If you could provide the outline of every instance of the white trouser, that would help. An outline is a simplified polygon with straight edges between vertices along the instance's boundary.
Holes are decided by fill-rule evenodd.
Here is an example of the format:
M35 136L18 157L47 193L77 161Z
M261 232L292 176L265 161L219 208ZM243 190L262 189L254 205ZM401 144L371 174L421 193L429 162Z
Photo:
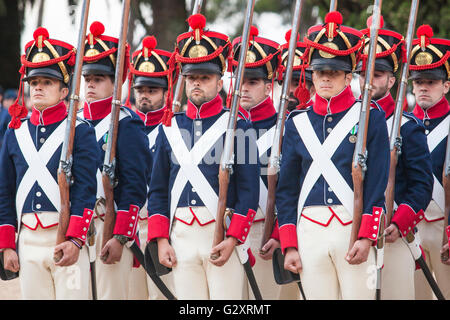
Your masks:
M128 298L131 271L133 266L133 255L130 249L125 245L123 248L122 256L120 261L114 264L105 264L100 258L103 234L103 229L104 223L98 218L94 220L97 234L96 237L96 271L97 293L98 300L127 300Z
M414 278L415 262L407 245L400 238L393 243L385 243L384 252L384 265L381 277L382 281L381 290L381 300L414 300L415 293L414 284Z
M130 280L129 295L129 300L167 300L165 296L161 292L147 274L141 264L140 268L133 268L131 274ZM139 220L139 232L140 246L142 251L145 252L148 230L148 224L147 220ZM173 294L173 287L172 272L160 277L161 279Z
M442 247L442 242L444 222L442 219L438 221L430 222L423 221L418 224L418 238L425 254L425 260L430 270L434 276L439 287L442 293L447 300L450 299L450 266L443 264L440 259L440 250ZM436 299L424 275L422 270L416 270L414 275L415 281L415 296L417 300L429 300Z
M334 217L327 228L302 217L299 222L297 231L299 252L303 268L300 276L307 299L315 300L319 299L328 300L342 299L347 300L367 300L375 298L375 284L376 276L374 272L375 258L375 251L371 248L367 261L358 265L351 265L344 259L348 251L352 224L344 226ZM329 215L329 210L327 206L306 207L303 212L309 217L317 217L321 215ZM333 206L333 210L338 214L346 209L342 206Z
M246 279L244 270L235 251L232 254L227 262L223 266L218 267L209 262L209 259L214 236L215 222L201 226L195 219L190 226L174 219L170 236L171 240L171 244L174 248L177 259L177 265L172 269L175 294L179 300L184 300L188 299L197 300L239 300L243 299L244 291L244 286ZM206 214L210 215L205 207L197 207L196 215ZM189 210L189 208L178 208L175 213L175 218L178 212L185 210Z
M43 229L39 224L35 230L31 230L24 226L21 227L18 246L20 269L20 282L22 298L26 300L82 300L90 298L90 277L88 251L85 246L81 249L78 260L74 265L66 267L56 267L53 258L58 226ZM44 212L37 215L58 215L58 212Z

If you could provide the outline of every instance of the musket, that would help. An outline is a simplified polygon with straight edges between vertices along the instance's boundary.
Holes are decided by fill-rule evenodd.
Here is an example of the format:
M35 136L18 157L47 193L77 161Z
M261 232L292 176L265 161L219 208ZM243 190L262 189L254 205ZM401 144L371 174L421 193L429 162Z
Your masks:
M443 241L443 245L449 242L449 240L446 233L446 229L448 225L449 214L450 210L450 175L449 177L450 171L450 140L447 135L447 143L445 159L443 171L442 184L443 184L445 201L444 224ZM441 254L441 261L446 262L449 258L449 250L447 250ZM450 125L449 127L449 136L450 134Z
M232 97L230 115L225 136L224 149L222 153L219 168L219 195L213 243L213 248L223 241L224 237L226 224L225 215L227 210L226 205L230 176L233 170L232 166L234 162L234 144L235 132L244 73L247 53L249 44L250 28L252 21L255 0L248 0L242 35L242 39L236 76L235 87ZM241 261L253 292L256 300L263 300L256 282L248 257L245 262ZM219 257L216 255L211 255L210 259L214 260ZM235 248L236 251L240 256L242 248L238 250Z
M118 51L116 63L114 89L113 94L111 116L111 120L108 133L107 145L102 172L102 180L105 196L105 211L103 235L102 248L105 246L106 242L112 238L116 218L116 214L114 206L114 188L117 183L117 179L115 171L116 167L116 152L119 118L121 104L122 86L122 82L124 69L124 65L126 57L126 40L127 36L130 7L130 0L124 0L122 5L121 32L118 42ZM102 255L101 260L107 260Z
M267 183L268 190L266 206L264 231L261 244L261 248L267 243L273 230L275 218L275 196L278 177L278 173L280 169L280 165L281 151L286 113L289 97L289 91L293 70L298 31L300 26L300 19L303 2L302 0L296 0L289 43L287 64L281 91L280 101L273 141L271 149L271 153L267 170Z
M96 275L96 250L95 243L96 233L95 224L96 223L92 222L89 227L87 234L87 242L86 242L88 249L89 260L90 266L91 284L91 288L92 296L93 300L97 300L97 296Z
M172 112L175 113L180 111L181 105L183 90L185 80L184 77L180 76L177 80L174 90L172 105ZM204 0L196 0L193 7L192 11L192 15L200 13L203 1ZM189 31L193 31L191 27L189 27Z
M329 10L330 12L338 10L337 9L337 0L331 0L330 3L330 10Z
M372 82L374 71L376 53L376 49L378 38L378 30L380 26L380 20L382 0L374 0L374 12L372 22L370 29L370 40L366 75L364 83L361 107L360 116L358 126L357 139L354 152L352 166L352 176L354 192L354 202L353 217L349 249L351 249L357 239L362 217L363 209L363 189L364 175L367 168L367 164L368 154L366 146L367 142L367 134L369 122L370 110L372 91Z
M65 130L63 143L58 170L57 178L60 192L61 206L57 234L56 245L66 241L65 235L69 226L70 216L70 187L74 182L72 174L73 154L73 147L76 123L76 116L78 109L82 66L85 46L85 36L87 27L87 23L89 11L90 0L83 0L81 19L76 56L75 70L72 79L72 91L69 100L69 104L67 120L67 124ZM60 261L64 253L60 250L54 254L53 260L56 262Z

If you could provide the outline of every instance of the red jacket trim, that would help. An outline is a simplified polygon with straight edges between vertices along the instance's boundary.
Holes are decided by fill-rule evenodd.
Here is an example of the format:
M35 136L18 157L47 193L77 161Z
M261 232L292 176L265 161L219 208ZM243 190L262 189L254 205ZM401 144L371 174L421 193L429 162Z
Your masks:
M83 214L83 216L71 215L68 228L66 234L66 238L76 238L82 241L83 245L85 243L88 230L92 219L94 215L92 210L85 208Z
M445 230L446 232L449 246L450 248L450 225L448 226L447 226Z
M278 241L280 241L280 237L279 228L278 219L276 219L275 222L273 230L271 236L269 237Z
M422 120L424 120L424 118L433 119L442 117L446 115L450 110L450 108L449 103L444 95L441 100L437 102L434 106L432 106L426 110L423 110L420 106L416 104L415 109L414 107L413 113L416 117Z
M410 206L406 204L400 204L397 209L391 221L396 224L402 236L406 236L422 219L423 221L424 215L423 210L421 210L416 214L414 210Z
M139 207L135 205L130 205L129 209L128 211L122 210L117 211L115 227L113 233L114 234L123 235L129 238L133 238L136 232L138 220L139 211Z
M67 108L63 100L61 102L55 105L48 107L41 111L37 110L34 106L30 117L30 122L34 125L48 125L62 121L66 117L67 113Z
M313 110L318 114L323 116L331 113L333 114L342 112L348 109L353 105L356 100L354 96L350 86L346 86L338 95L332 97L328 100L322 97L316 93L315 97L315 101L313 105Z
M187 103L186 116L192 119L201 119L211 117L216 115L220 113L223 109L223 101L219 94L213 99L204 103L199 107L195 106L189 99Z
M15 227L11 225L1 225L0 228L0 249L9 248L16 250L15 237Z
M312 222L320 225L326 227L328 227L330 223L334 217L344 226L348 225L352 223L352 221L350 221L346 223L343 222L338 216L330 207L327 208L332 212L332 214L326 224L320 222L313 219L302 214L301 216L306 219Z
M244 243L247 238L256 213L253 209L249 209L246 216L236 213L233 214L229 227L226 233L226 236L232 236L236 238L240 243Z
M367 238L375 242L372 244L375 245L377 240L381 219L380 218L383 213L384 215L383 209L379 207L373 207L373 210L372 214L363 214L362 216L361 223L358 235L358 239Z
M279 231L281 248L284 255L286 249L290 247L294 247L294 248L298 249L298 245L297 234L296 226L293 224L287 224L280 227L279 226Z
M148 232L147 241L151 241L156 239L157 238L164 238L169 239L169 220L166 216L159 214L153 214L155 215L151 215L148 219Z

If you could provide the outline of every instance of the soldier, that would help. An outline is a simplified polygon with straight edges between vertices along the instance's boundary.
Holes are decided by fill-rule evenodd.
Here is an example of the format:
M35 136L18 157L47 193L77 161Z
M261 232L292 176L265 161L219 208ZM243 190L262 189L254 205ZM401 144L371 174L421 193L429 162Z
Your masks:
M223 143L229 117L229 111L223 107L223 103L219 94L223 84L222 77L227 68L226 63L231 47L228 36L204 29L206 20L200 13L188 18L192 31L179 35L177 39L177 53L176 60L181 63L181 73L186 80L187 109L185 113L178 113L159 128L152 173L149 200L148 240L157 240L159 259L162 264L173 269L174 288L178 299L242 299L246 280L243 268L234 247L246 241L258 204L260 171L257 156L255 137L245 132L250 127L244 120L238 120L234 146L235 162L233 166L233 173L230 177L227 206L234 210L225 240L212 248L218 199L219 183L218 177L219 163L223 148ZM211 260L210 254L221 253L217 260Z
M290 112L297 108L304 108L312 105L315 93L315 89L312 80L312 71L308 69L307 59L304 55L306 48L306 44L300 41L298 35L293 68L292 76L289 88L289 94L288 111ZM285 35L286 43L281 46L281 65L280 67L283 72L279 72L279 83L281 86L284 75L288 58L289 43L291 35L291 29ZM300 102L296 95L296 90L302 83L304 80L304 85L309 92L309 98L305 105L300 106Z
M351 171L360 111L360 103L355 101L350 84L356 65L356 51L360 49L362 33L357 30L341 25L343 16L337 11L327 14L324 24L311 27L305 40L309 48L309 64L313 72L312 78L316 92L313 107L291 112L287 121L283 144L283 154L277 190L277 202L281 247L285 255L285 268L293 272L300 272L306 299L375 299L375 290L367 285L368 276L367 271L375 262L374 252L371 247L376 241L381 215L384 210L384 191L387 184L389 161L389 151L387 130L383 112L377 108L370 110L370 118L367 136L368 166L364 180L363 213L357 239L349 248L354 198Z
M136 112L145 125L145 131L148 137L151 154L153 157L155 149L154 146L158 132L158 128L166 109L165 103L168 95L169 83L173 81L171 72L173 72L168 65L172 53L162 50L156 49L157 43L155 36L148 36L143 39L142 45L142 49L133 53L130 69L129 78L129 87L133 87L136 104ZM130 287L129 299L152 300L157 300L166 299L160 291L149 278L142 266L138 268L133 268ZM140 210L139 221L139 239L142 251L144 251L147 239L148 227L147 221L148 217L148 210L146 205ZM161 277L167 285L172 286L172 278L170 273ZM151 157L149 162L148 189L150 185L150 178L153 158Z
M101 173L102 168L100 164L97 173L98 188L97 193L98 203L95 208L97 216L95 222L97 233L96 244L98 256L108 254L106 261L96 260L98 299L128 299L130 276L133 266L138 267L138 263L133 260L133 255L129 247L134 240L138 241L136 234L139 210L143 207L146 201L147 189L147 164L150 160L150 152L148 146L148 139L144 131L144 124L137 114L128 108L121 106L117 142L116 157L117 161L116 174L118 183L114 190L114 198L117 209L113 236L102 249L103 221L105 207L101 200L104 195ZM111 121L112 99L114 87L118 39L103 34L105 28L101 23L96 21L91 24L87 40L82 71L85 82L85 102L84 107L80 114L94 126L98 143L97 151L103 162L107 143L109 126ZM124 69L124 76L122 82L126 79L127 73Z
M259 205L248 239L252 252L259 252L261 248L261 241L264 231L264 225L267 197L267 167L270 154L270 148L273 142L277 114L270 95L273 91L273 82L277 74L279 54L279 44L268 39L258 36L258 31L256 27L252 27L250 33L250 40L246 58L246 66L242 85L240 103L240 112L243 118L253 126L257 139L258 152L261 168ZM253 268L256 280L260 287L263 298L271 300L278 298L280 288L274 281L271 258L274 249L279 246L279 242L272 239L264 246L265 254L256 256L256 261ZM233 40L233 64L235 69L238 63L243 38L239 37ZM248 285L247 286L247 298L255 298Z
M418 28L417 33L418 38L414 39L411 55L410 72L416 103L413 113L424 122L429 150L431 154L434 184L433 182L432 199L425 211L424 222L418 225L418 236L426 258L427 264L436 277L436 281L446 299L450 299L450 268L440 262L440 252L442 245L444 206L444 191L442 185L442 177L450 118L450 109L449 104L445 96L448 92L450 87L450 70L448 62L448 54L450 46L450 40L433 38L433 29L427 25L423 25ZM415 271L415 285L416 299L432 299L432 292L422 272Z
M14 272L20 271L20 284L23 299L88 299L90 281L88 252L85 246L86 234L93 215L96 188L95 171L91 162L98 163L94 129L84 121L77 121L74 142L72 171L74 182L70 189L70 220L66 235L66 240L55 247L61 205L57 177L62 144L67 121L67 109L64 100L69 91L68 87L75 58L75 50L72 45L59 40L51 39L47 30L41 27L33 33L34 39L26 44L25 53L22 57L21 80L28 82L30 89L30 99L33 106L31 116L24 119L28 112L26 108L19 104L19 98L11 106L9 111L12 116L0 154L0 248L4 250L4 268ZM57 264L53 260L53 253L63 250L63 257ZM18 233L18 244L16 247L15 234ZM24 89L21 82L19 97ZM18 246L21 252L16 252Z
M408 247L400 238L404 236L418 224L423 218L423 212L430 202L433 182L432 177L431 158L426 142L425 130L421 121L410 113L404 112L400 124L400 134L402 138L401 152L398 157L397 167L395 173L395 211L390 223L385 230L386 240L384 255L384 264L381 289L381 298L389 300L395 299L414 300L414 276L415 264ZM378 32L377 55L372 85L373 89L372 98L384 110L389 134L391 134L395 102L389 91L396 82L395 74L399 69L400 64L403 59L404 41L402 35L394 31L383 28L383 20L381 20L380 28ZM359 80L362 91L365 82L367 55L370 42L370 33L371 17L367 22L368 29L361 30L364 35L364 52L362 56L362 61L357 65L360 72Z

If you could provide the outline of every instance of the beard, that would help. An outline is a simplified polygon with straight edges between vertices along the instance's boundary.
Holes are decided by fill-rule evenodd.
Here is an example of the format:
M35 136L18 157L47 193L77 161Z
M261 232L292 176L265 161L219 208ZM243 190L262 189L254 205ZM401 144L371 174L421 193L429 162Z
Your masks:
M158 103L153 103L147 99L141 99L136 106L138 110L144 113L157 110L163 107L163 100L156 102Z
M296 109L296 108L299 104L299 100L291 93L289 96L288 104L287 106L287 110L290 112Z

